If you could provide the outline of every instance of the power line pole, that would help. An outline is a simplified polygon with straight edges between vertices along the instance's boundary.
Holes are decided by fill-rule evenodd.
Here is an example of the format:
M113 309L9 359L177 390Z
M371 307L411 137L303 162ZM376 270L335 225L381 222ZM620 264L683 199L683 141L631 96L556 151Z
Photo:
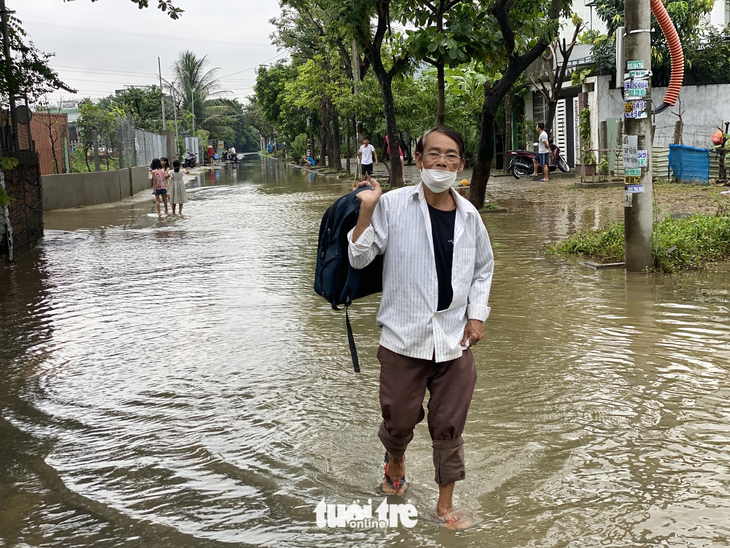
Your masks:
M179 146L178 121L177 116L177 104L175 94L175 90L174 86L170 85L171 94L172 94L173 107L173 111L175 124L176 146L176 154L179 158L180 153Z
M653 266L652 241L652 180L651 157L653 135L651 123L651 31L650 27L651 15L649 0L625 0L625 54L626 64L624 74L624 116L623 157L625 172L625 265L628 272L641 272Z
M161 69L160 57L158 55L158 67L160 83L161 96L162 118L162 126L163 131L166 130L165 110L164 91L162 82Z

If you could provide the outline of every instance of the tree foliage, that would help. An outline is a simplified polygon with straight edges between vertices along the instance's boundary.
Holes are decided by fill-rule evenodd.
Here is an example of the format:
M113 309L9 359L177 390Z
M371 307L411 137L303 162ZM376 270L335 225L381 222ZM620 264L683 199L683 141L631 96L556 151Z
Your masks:
M148 131L155 132L162 132L161 103L164 94L159 87L153 85L146 88L128 88L114 95L101 99L98 104L101 109L115 113L121 116L134 119L135 127Z
M10 69L4 54L4 49L0 47L0 69L2 76L0 80L0 97L6 103L10 94L19 97L27 98L29 102L36 102L39 98L59 88L74 94L76 90L61 81L56 71L50 67L49 62L53 54L40 52L28 38L26 31L22 27L22 21L10 15L8 21L8 34L11 57Z
M172 0L157 0L157 5L160 10L167 13L171 19L176 20L181 16L184 11L180 8L174 6ZM140 9L149 8L149 0L130 0ZM98 0L90 0L93 2L100 1ZM74 1L72 0L63 0L66 1Z
M730 83L730 72L717 70L707 66L713 61L720 60L726 48L721 35L717 30L705 23L707 15L712 11L715 0L666 0L665 7L675 27L684 51L685 69L697 83ZM597 6L597 15L607 24L607 34L594 33L582 35L582 41L593 45L592 51L596 67L596 72L600 74L611 74L615 69L615 32L618 27L624 25L624 0L603 0ZM664 86L668 84L671 74L671 62L667 41L659 29L657 21L652 14L651 27L658 30L652 34L652 86ZM699 64L701 68L693 70L694 64ZM724 34L728 36L727 29Z

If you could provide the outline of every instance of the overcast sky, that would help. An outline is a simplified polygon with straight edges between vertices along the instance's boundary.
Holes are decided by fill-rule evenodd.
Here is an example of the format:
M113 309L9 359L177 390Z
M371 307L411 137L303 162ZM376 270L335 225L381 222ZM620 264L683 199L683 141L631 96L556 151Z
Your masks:
M79 94L55 93L48 99L90 97L96 99L106 96L127 85L159 85L157 57L161 57L162 77L171 80L171 66L183 50L190 50L199 56L207 56L209 69L218 67L223 88L243 102L253 93L256 66L287 57L284 51L278 52L268 38L274 29L268 20L279 15L279 3L275 0L177 0L173 3L186 12L175 22L157 8L157 0L149 0L150 7L141 10L129 0L75 0L70 2L61 0L6 0L8 8L15 11L36 47L42 51L55 54L50 63L64 82L77 89Z

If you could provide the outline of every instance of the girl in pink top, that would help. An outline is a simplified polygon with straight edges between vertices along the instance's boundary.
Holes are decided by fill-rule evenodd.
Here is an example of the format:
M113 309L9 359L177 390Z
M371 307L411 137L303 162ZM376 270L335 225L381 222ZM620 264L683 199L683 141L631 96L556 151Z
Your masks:
M152 180L153 191L155 198L158 217L161 217L160 199L161 197L164 204L165 213L169 215L168 208L167 192L168 188L168 179L169 175L163 167L160 159L154 158L151 164Z

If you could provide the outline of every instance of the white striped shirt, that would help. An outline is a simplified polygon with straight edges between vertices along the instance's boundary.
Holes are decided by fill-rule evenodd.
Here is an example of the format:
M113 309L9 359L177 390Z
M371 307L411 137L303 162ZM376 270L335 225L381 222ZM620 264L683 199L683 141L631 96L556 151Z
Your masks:
M438 298L438 283L430 218L422 182L414 187L406 187L383 194L374 210L371 223L355 243L351 242L354 229L348 233L350 263L355 268L363 268L379 254L383 254L383 291L376 324L382 328L380 344L391 351L410 357L429 360L435 357L437 363L459 358L464 350L460 345L467 319L487 320L490 310L488 303L494 263L492 250L487 232L480 215L471 203L451 189L457 208L454 230L452 279L453 299L448 309L437 312Z

